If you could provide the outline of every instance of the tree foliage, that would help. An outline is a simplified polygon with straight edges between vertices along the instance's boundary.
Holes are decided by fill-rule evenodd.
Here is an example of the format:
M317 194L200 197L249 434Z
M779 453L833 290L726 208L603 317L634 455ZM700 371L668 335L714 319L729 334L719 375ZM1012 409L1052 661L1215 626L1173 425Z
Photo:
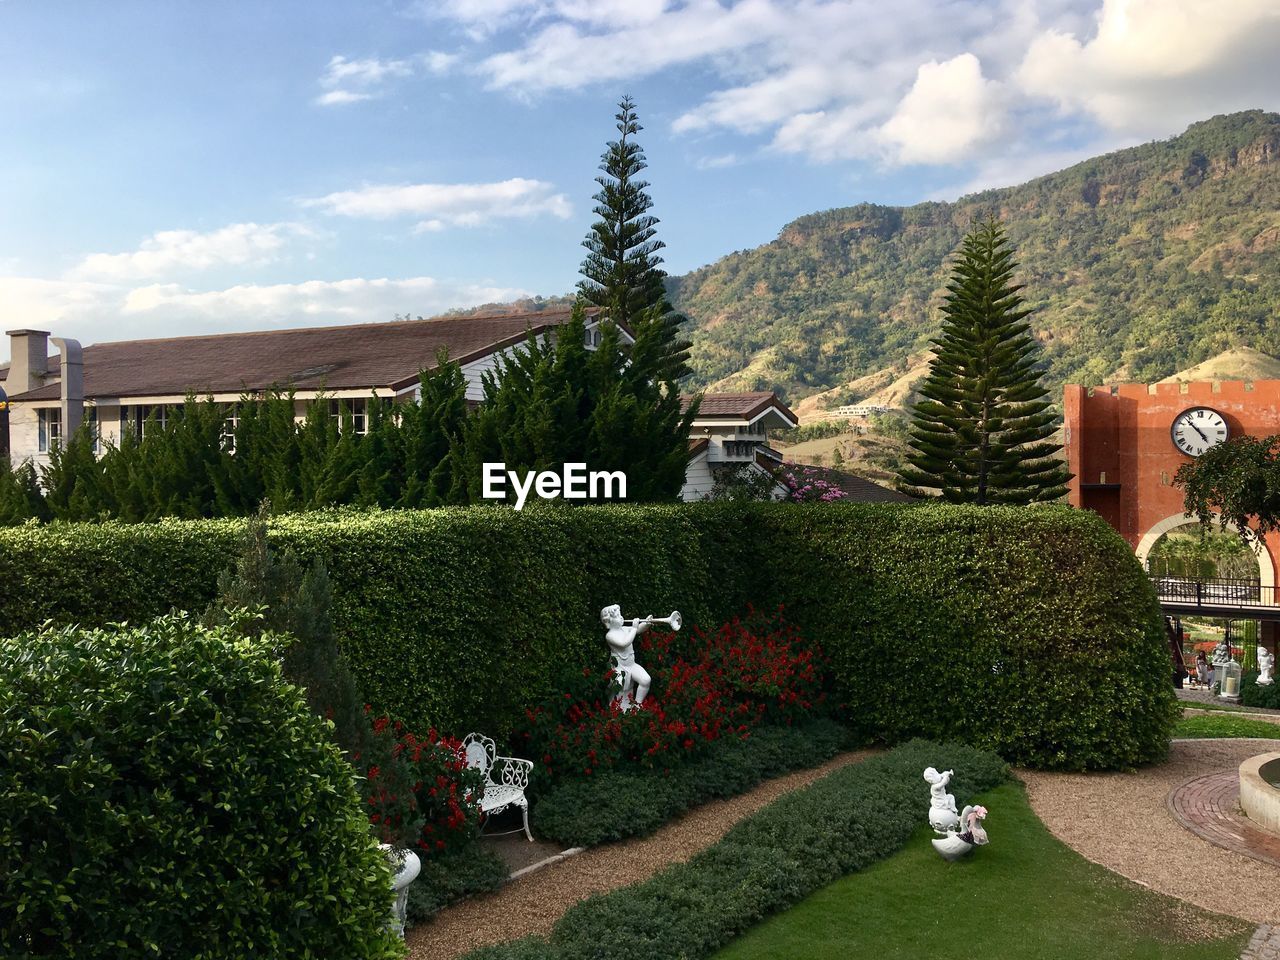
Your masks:
M632 97L623 96L615 116L619 138L609 142L601 158L594 212L599 218L582 243L589 251L580 268L583 279L577 284L581 299L604 310L609 318L640 335L649 327L653 328L651 353L637 354L633 361L639 374L656 382L673 383L688 375L689 343L681 338L678 327L683 318L673 312L666 295L660 250L666 245L655 237L658 218L649 213L653 202L646 190L650 184L639 177L647 167L645 155L635 137L641 131Z
M1023 285L1013 283L1013 249L999 224L992 218L976 226L963 242L945 298L943 327L919 402L912 411L910 467L903 471L903 480L919 488L938 491L947 501L983 505L998 503L1020 504L1061 498L1068 476L1054 456L1062 448L1050 440L1056 419L1036 368L1038 350L1027 319L1032 312L1019 292Z
M1202 524L1234 525L1245 539L1280 531L1280 434L1263 438L1244 436L1233 438L1213 447L1196 459L1180 467L1173 482L1184 490L1184 508L1188 514L1194 514Z

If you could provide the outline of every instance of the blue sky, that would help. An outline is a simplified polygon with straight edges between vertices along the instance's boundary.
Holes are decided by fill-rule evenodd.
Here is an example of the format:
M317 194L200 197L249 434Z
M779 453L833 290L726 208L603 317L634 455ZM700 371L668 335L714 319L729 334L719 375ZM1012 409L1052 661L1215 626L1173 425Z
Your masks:
M677 274L773 238L786 222L808 212L865 201L901 204L1021 181L1108 149L1178 133L1191 121L1242 108L1280 108L1280 6L1272 0L820 0L373 0L358 3L0 0L0 316L7 329L31 325L88 341L378 319L572 289L590 222L595 171L621 93L637 98L668 270Z

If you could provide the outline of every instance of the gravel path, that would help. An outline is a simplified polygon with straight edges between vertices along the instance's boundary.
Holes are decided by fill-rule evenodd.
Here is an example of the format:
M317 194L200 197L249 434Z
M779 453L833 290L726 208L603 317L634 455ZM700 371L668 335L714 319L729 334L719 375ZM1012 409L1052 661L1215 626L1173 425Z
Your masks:
M1183 740L1173 742L1166 762L1133 773L1069 774L1019 770L1035 812L1057 837L1089 859L1146 886L1210 910L1261 923L1280 923L1280 902L1274 893L1280 882L1280 868L1216 847L1185 829L1173 819L1165 804L1170 789L1192 778L1236 766L1243 760L1269 749L1265 740Z
M871 751L854 751L841 754L822 766L772 779L737 797L705 804L669 823L650 836L594 848L509 882L491 894L475 897L444 910L429 923L412 928L406 936L409 960L449 960L476 948L533 934L546 934L566 909L584 898L641 881L673 863L683 861L719 840L734 824L784 794L810 784L838 768L865 759Z

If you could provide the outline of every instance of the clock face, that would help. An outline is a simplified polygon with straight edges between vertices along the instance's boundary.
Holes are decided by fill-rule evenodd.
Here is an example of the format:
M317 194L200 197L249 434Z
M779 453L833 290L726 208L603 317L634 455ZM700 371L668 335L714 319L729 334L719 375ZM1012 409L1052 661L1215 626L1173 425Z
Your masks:
M1197 407L1184 411L1174 419L1171 429L1171 434L1174 445L1187 456L1197 457L1226 440L1229 435L1229 428L1223 416L1215 410L1205 407Z

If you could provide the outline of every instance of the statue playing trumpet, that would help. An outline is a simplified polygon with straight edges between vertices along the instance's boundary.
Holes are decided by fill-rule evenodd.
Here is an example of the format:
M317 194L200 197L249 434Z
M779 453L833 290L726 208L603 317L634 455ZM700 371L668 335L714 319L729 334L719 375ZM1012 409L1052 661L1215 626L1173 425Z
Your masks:
M647 617L628 620L623 618L619 605L614 604L602 608L601 619L606 629L606 641L611 650L615 674L621 686L615 698L624 712L640 705L648 694L652 680L648 672L635 661L634 640L655 624L662 624L677 632L683 623L679 611L674 611L666 618Z

